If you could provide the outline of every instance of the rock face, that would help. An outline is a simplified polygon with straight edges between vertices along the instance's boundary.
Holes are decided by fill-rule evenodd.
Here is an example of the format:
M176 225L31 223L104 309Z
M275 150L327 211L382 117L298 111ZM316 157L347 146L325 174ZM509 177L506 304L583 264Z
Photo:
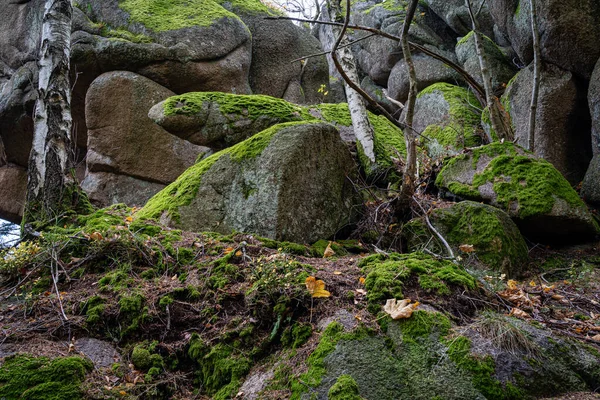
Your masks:
M588 101L592 125L592 150L594 155L600 154L600 59L594 69L590 83L588 93Z
M511 61L491 39L484 35L483 40L483 44L486 57L489 64L489 72L492 77L492 85L495 90L503 86L505 86L516 73L517 69ZM467 72L476 79L479 84L483 85L480 63L477 53L475 43L475 37L472 31L457 43L456 48L456 55L460 63Z
M456 71L439 61L421 53L414 54L413 60L417 76L417 89L421 90L436 83L442 82L451 83L462 82L462 79ZM389 96L403 103L407 100L409 92L408 70L405 62L402 60L395 65L390 74L388 81ZM454 57L453 53L446 52L443 55L452 60Z
M158 218L174 227L195 231L213 231L229 233L233 230L256 233L273 239L300 242L312 242L324 237L329 237L353 221L355 197L347 177L355 167L346 145L340 140L338 132L330 125L321 123L292 122L274 126L237 145L210 156L189 169L174 182L150 200L138 214L137 218Z
M154 123L147 116L149 109L155 104L172 95L171 91L146 78L131 72L117 71L101 75L93 82L88 91L86 117L88 125L88 144L87 167L88 173L107 173L125 176L156 184L167 184L173 181L184 171L195 162L197 156L207 150L170 134ZM124 183L129 179L113 177L107 179L109 175L96 175L86 179L85 187L90 190L91 197L100 199L107 195L112 199L126 199L116 193L127 191L123 188L102 194L99 190L113 188L119 182ZM147 184L145 190L159 186ZM135 193L132 187L128 192Z
M460 255L464 258L469 257L470 253L466 254L459 250L459 246L466 245L472 245L477 260L476 265L483 269L488 269L505 274L510 277L520 276L528 259L528 248L518 228L506 213L497 208L484 204L468 201L463 201L448 208L436 209L429 217L432 224L436 229L449 243L456 255ZM416 251L427 249L437 254L446 254L446 250L435 235L431 232L422 218L410 222L406 228L409 250Z
M5 165L0 168L0 218L15 223L20 223L22 218L27 186L27 173L25 169L14 165Z
M600 21L600 4L593 0L576 1L550 0L538 4L538 12L539 30L541 34L541 50L544 61L588 79L596 62L600 56L600 33L597 28ZM494 20L501 32L507 36L518 55L524 65L528 64L533 60L530 12L527 3L517 0L492 0L487 3Z
M542 72L536 120L535 145L535 153L552 163L573 185L580 182L584 175L591 157L590 146L590 129L585 97L581 93L579 86L571 73L548 64ZM506 92L503 96L503 101L511 117L512 123L518 143L523 146L527 146L527 137L533 77L532 69L526 68L520 71L509 85Z
M539 159L510 143L494 143L477 149L448 161L436 179L436 184L439 188L462 198L487 202L506 211L513 219L524 235L547 241L571 239L583 236L590 236L598 233L598 227L585 205L569 184L555 168L545 160Z
M588 170L583 181L581 189L581 194L584 200L597 206L600 206L600 154L596 154L592 159L589 165Z
M437 83L420 92L415 103L414 128L428 138L426 145L430 155L435 156L454 152L466 146L474 146L480 143L481 130L480 125L480 114L477 108L478 102L474 95L466 89L444 83Z

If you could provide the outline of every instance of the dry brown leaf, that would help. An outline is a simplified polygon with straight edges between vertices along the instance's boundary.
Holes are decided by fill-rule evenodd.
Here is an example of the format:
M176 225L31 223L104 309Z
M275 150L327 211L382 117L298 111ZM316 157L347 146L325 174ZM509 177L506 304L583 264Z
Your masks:
M103 238L102 234L98 232L94 232L90 234L89 237L92 240L102 240Z
M360 277L359 279L359 283L363 285L365 284L365 279L364 277Z
M593 340L597 342L600 342L600 334L598 334L592 337L590 338Z
M312 276L308 276L310 277L306 278L305 284L310 295L314 298L330 297L330 292L324 289L325 285L324 281L318 280Z
M334 271L333 274L336 275L340 275L343 273L340 271Z
M396 299L388 299L384 307L384 311L390 315L394 320L401 319L410 318L410 317L415 309L419 304L418 302L411 304L411 299L404 299L398 302Z
M516 308L513 308L509 314L510 315L518 318L525 319L530 319L531 317L529 314L524 311L520 309L515 307Z
M356 292L361 295L366 295L367 293L367 291L363 289L356 289Z
M235 254L236 257L241 257L243 254L241 250L237 250Z
M558 294L554 294L550 297L555 300L560 300L564 299L564 296Z
M331 248L332 242L330 241L327 246L324 252L323 257L323 258L327 258L332 256L335 255L335 251Z
M232 247L228 247L224 250L224 254L227 255L234 251L234 248Z
M463 244L459 246L459 250L465 253L471 253L475 251L474 246L470 244Z

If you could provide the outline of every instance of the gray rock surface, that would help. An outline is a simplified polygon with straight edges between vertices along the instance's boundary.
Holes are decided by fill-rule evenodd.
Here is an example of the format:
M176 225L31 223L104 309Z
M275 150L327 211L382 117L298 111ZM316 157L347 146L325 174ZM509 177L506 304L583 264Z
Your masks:
M24 168L14 165L5 165L0 168L0 218L17 224L21 223L25 201L27 182L27 173Z
M583 198L586 202L590 203L596 206L600 206L600 154L596 154L592 159L590 163L586 174L583 181L581 189L581 194Z
M119 353L114 346L110 343L93 338L84 337L76 340L74 344L75 346L75 350L82 354L91 360L96 368L109 368L115 363L120 363L122 359Z
M549 161L573 184L580 182L584 175L591 157L590 144L590 127L589 116L584 95L572 73L547 64L542 72L536 119L535 144L535 154ZM531 66L520 71L515 78L509 85L502 100L510 114L518 145L526 146L528 129L533 75Z
M270 128L239 144L209 157L189 169L174 183L152 198L138 214L138 218L158 218L174 227L195 231L215 231L228 234L233 230L258 234L272 239L308 243L331 236L354 220L355 195L347 177L354 170L355 165L346 146L341 140L337 131L331 125L320 123L296 123L292 122ZM181 196L175 204L166 200L179 191Z
M81 187L87 194L91 202L98 207L106 207L113 204L124 203L132 207L141 207L154 195L164 188L164 184L157 183L134 178L126 175L116 174L108 172L88 172L81 183Z
M591 133L592 137L592 150L594 155L600 154L600 58L594 69L590 82L587 97L591 119L592 129Z
M88 172L110 172L156 183L168 184L176 179L183 171L194 163L198 155L206 150L170 134L154 123L147 116L149 109L155 104L174 94L173 92L144 77L131 72L116 71L101 75L91 85L86 100L86 118L88 125L88 145L87 166Z

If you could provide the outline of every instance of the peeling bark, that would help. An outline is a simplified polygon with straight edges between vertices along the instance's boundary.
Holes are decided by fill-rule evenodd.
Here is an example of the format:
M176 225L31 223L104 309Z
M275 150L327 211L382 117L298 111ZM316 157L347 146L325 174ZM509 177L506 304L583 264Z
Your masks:
M72 143L71 133L72 121L70 106L71 99L69 78L72 5L70 0L46 0L38 62L39 72L38 96L34 112L34 136L29 160L27 198L23 222L47 221L61 213L66 189L73 182L68 173L71 167L72 153L71 149Z
M366 157L373 163L375 162L374 145L373 139L374 135L373 129L368 119L367 111L362 96L355 90L344 80L345 84L344 86L348 105L351 117L353 128L356 138L360 144ZM348 39L345 35L335 54L332 52L332 57L336 63L336 68L338 61L346 76L353 82L359 83L359 79L354 56L348 43ZM333 21L339 19L343 19L342 10L340 4L340 0L333 0L327 4L328 18ZM341 30L338 26L331 26L331 34L328 38L328 42L333 43L331 47L324 50L331 50L334 46L336 39L340 36Z

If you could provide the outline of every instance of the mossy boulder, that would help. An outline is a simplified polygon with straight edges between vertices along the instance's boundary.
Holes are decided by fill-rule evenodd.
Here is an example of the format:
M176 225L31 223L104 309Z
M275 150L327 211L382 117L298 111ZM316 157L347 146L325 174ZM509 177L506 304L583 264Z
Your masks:
M236 144L269 127L280 123L313 119L306 109L281 99L262 95L238 95L215 92L193 92L170 97L152 107L148 115L156 123L169 132L193 143L218 148L227 147Z
M460 245L473 245L476 263L477 267L504 273L511 277L520 275L528 259L528 248L518 228L508 215L500 209L484 204L468 201L464 201L447 208L440 208L433 211L429 216L430 221L435 228L449 243L456 255L468 258L472 256L459 250ZM421 251L425 249L444 256L446 250L440 242L436 235L431 232L423 217L412 221L403 228L411 251Z
M136 215L137 219L153 218L161 220L174 227L194 231L213 231L229 234L233 230L255 233L271 239L310 243L324 237L329 237L352 222L356 211L356 197L348 177L352 175L355 165L346 146L339 137L337 130L330 125L318 122L291 122L274 126L234 146L221 151L199 162L185 172L173 183L153 197Z
M445 83L436 83L426 88L419 93L415 105L414 128L427 138L422 141L429 154L434 157L449 154L455 154L463 148L479 145L481 137L480 123L481 115L477 98L467 89Z
M436 186L440 188L446 196L456 196L460 198L486 202L507 212L513 219L524 235L543 241L560 241L592 236L598 232L598 226L586 206L564 177L548 162L511 143L494 143L473 149L466 153L446 160L443 167L436 180Z
M292 399L330 399L339 393L345 393L349 399L384 400L477 399L500 400L537 398L573 391L589 391L597 387L600 371L597 352L585 346L519 320L489 312L481 314L468 326L456 328L443 313L418 310L410 318L393 321L387 316L380 320L381 329L376 332L359 327L353 331L347 331L338 323L331 323L321 336L319 344L307 360L308 371L299 377L302 383L292 384Z

